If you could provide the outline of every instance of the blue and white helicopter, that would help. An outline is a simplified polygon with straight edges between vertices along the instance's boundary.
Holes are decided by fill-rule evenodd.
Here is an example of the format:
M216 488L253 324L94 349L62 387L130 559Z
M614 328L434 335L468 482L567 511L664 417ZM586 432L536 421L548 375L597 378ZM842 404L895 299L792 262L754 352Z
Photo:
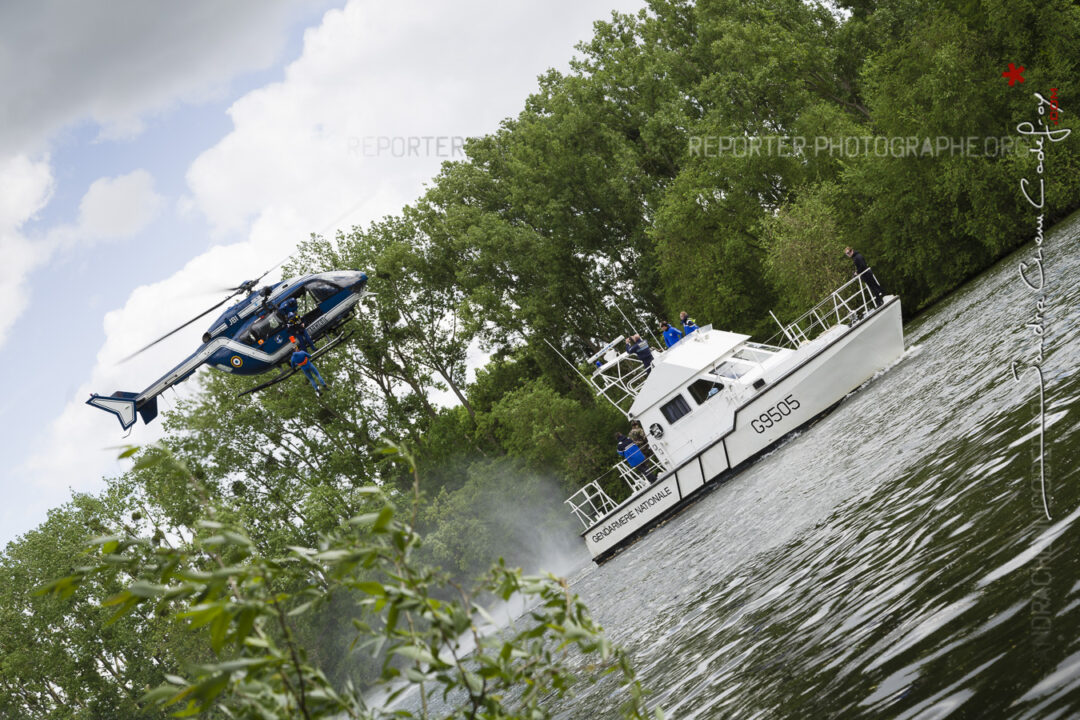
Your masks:
M261 374L287 362L292 352L292 339L305 330L312 343L333 333L333 338L312 353L313 358L320 356L344 340L347 335L340 329L366 292L368 277L363 271L350 270L317 273L287 280L255 290L262 276L230 289L234 292L222 301L126 358L134 357L218 308L232 298L247 293L247 297L226 309L203 336L200 348L140 393L118 391L109 396L92 394L87 404L115 415L125 431L135 424L137 412L147 424L157 416L157 397L167 389L187 379L203 364L237 375ZM246 394L267 388L291 376L297 370L285 367L274 378L239 394Z

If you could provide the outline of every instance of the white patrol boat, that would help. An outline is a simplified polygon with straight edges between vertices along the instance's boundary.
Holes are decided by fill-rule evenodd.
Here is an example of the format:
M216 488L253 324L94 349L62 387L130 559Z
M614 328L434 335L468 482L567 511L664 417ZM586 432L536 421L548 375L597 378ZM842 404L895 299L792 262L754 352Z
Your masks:
M599 563L681 506L790 433L833 407L846 395L899 358L904 350L900 298L888 295L878 307L864 285L855 277L791 324L780 324L780 332L766 344L751 342L749 336L703 326L661 353L653 347L654 360L648 369L636 355L623 352L621 336L588 360L597 367L586 381L632 420L639 420L649 434L650 465L632 469L623 460L613 468L630 488L629 497L618 503L601 487L600 480L593 480L565 501L584 527L582 535L594 560Z

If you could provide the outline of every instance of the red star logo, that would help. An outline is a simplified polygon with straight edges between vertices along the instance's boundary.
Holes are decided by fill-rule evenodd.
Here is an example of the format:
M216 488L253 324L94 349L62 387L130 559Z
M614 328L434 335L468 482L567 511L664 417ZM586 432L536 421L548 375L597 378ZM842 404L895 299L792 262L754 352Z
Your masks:
M1025 82L1025 78L1023 76L1023 72L1025 71L1025 67L1021 65L1018 69L1013 63L1008 63L1008 71L1002 73L1002 77L1007 77L1010 88L1017 82L1021 83Z

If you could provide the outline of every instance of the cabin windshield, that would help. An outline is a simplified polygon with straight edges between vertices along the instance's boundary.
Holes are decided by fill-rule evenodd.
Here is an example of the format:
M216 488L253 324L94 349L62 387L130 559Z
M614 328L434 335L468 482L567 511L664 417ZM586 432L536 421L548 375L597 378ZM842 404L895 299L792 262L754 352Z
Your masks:
M306 284L305 287L314 297L316 301L320 303L332 297L341 291L341 288L334 284L324 280L315 280Z
M713 373L719 377L737 380L754 368L750 363L732 358L724 361L720 363L713 369Z
M748 347L744 347L735 353L734 357L737 358L760 364L768 360L774 353L763 349Z

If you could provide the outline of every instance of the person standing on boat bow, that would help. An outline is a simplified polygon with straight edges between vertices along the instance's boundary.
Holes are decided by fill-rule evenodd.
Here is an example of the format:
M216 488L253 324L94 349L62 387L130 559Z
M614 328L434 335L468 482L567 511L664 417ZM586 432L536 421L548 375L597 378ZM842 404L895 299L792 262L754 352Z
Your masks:
M860 278L872 295L876 307L880 307L883 303L883 290L870 269L861 253L854 251L850 246L845 248L844 252L846 256L852 259L855 266L855 271L854 275Z

